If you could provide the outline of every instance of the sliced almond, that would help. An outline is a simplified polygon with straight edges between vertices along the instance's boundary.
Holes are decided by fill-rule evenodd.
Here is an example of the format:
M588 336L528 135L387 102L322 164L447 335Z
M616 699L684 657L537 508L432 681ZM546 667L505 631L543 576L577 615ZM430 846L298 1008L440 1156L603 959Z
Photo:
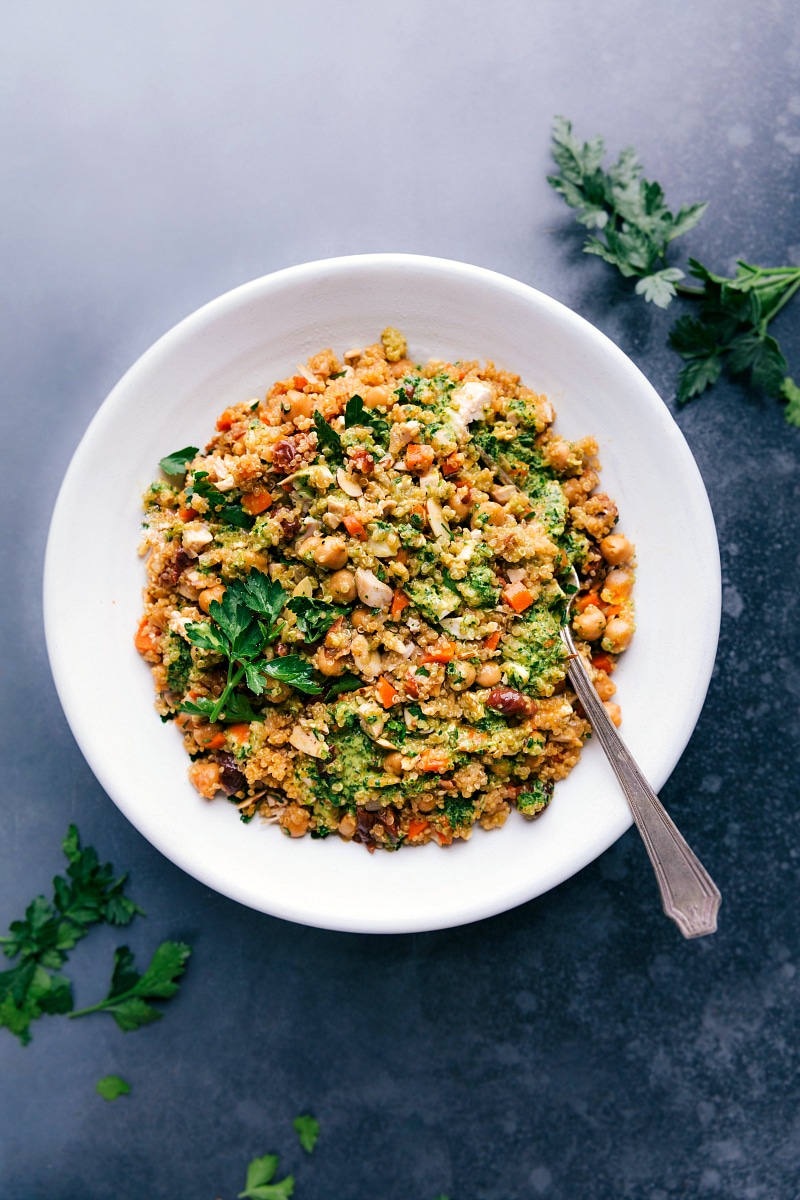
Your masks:
M360 497L363 493L363 489L359 483L341 467L337 471L337 481L342 491L349 496L355 498Z

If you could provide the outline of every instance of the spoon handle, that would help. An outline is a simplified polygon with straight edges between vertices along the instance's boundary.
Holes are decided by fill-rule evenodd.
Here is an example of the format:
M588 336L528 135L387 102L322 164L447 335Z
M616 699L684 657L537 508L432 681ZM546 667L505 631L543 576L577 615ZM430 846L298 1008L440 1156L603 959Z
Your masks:
M665 913L674 920L685 938L699 937L715 932L721 898L719 890L673 823L619 735L595 689L582 658L577 653L568 627L563 627L562 636L570 652L569 679L623 790L655 871Z

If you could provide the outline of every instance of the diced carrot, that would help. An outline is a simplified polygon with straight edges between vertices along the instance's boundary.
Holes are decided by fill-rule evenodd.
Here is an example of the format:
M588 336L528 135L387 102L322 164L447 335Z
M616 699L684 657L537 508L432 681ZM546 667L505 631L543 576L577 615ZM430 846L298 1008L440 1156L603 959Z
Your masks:
M426 653L422 658L422 663L440 663L442 664L451 662L455 654L456 646L451 643L444 643L439 646L433 648Z
M448 476L456 473L462 465L462 460L460 455L453 453L448 456L443 462L441 466L442 475Z
M225 734L221 732L218 732L211 737L205 744L205 748L215 750L224 748L226 743Z
M602 609L604 605L598 592L592 591L593 592L584 593L578 596L573 602L574 606L578 612L583 612L587 607L592 606Z
M405 461L406 467L410 470L426 470L432 466L435 457L435 453L432 447L418 443L412 443L406 448Z
M249 740L250 732L250 725L246 723L237 723L229 726L227 730L228 735L230 736L241 745L245 743Z
M224 431L229 430L237 419L237 414L229 407L219 416L216 422L216 428L220 431Z
M196 519L198 515L197 511L190 507L179 509L178 516L181 521L185 523Z
M143 618L139 626L134 639L136 649L141 655L157 652L158 646L159 631L155 626L151 624L147 618Z
M426 830L429 825L429 821L426 819L421 819L413 819L409 822L408 831L408 838L414 838Z
M484 648L490 651L496 650L499 644L503 631L497 630L486 638L483 643Z
M269 492L262 489L257 489L252 492L246 494L242 497L241 504L243 509L250 515L254 516L266 510L273 502L273 497Z
M423 751L417 760L415 765L418 770L429 772L443 772L448 770L451 765L448 753L444 750L431 748Z
M394 621L398 620L403 610L410 604L410 600L401 589L396 589L394 594L390 611L390 618Z
M513 608L515 612L520 613L534 603L534 596L526 586L521 582L516 582L509 585L502 593L503 597L509 605Z
M452 837L449 836L440 831L435 831L435 835L441 846L445 846L451 844L453 840Z
M595 668L603 671L609 674L615 670L616 666L616 662L607 655L603 654L592 655L592 663Z
M401 698L393 684L382 675L377 686L377 691L380 702L384 708L389 708Z
M293 389L302 391L307 385L309 381L304 375L298 375L293 376L292 383Z
M348 515L343 518L343 522L348 532L352 536L357 537L362 541L366 540L367 536L366 530L359 518L353 515Z

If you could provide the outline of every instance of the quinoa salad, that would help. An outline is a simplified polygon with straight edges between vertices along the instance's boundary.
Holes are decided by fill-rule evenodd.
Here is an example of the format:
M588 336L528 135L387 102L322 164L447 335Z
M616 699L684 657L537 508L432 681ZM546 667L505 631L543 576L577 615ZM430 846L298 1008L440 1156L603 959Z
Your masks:
M147 585L135 646L153 671L158 714L178 728L190 758L189 779L202 797L228 796L245 822L259 816L292 837L337 835L373 850L469 838L476 824L490 831L503 825L513 807L528 819L542 815L557 783L574 768L591 729L567 680L568 651L560 634L570 596L572 636L613 721L621 722L611 674L633 635L633 544L617 530L617 506L599 487L598 446L591 436L570 442L553 431L553 406L511 372L474 361L414 363L399 330L387 328L377 343L341 354L324 349L259 396L226 407L205 450L187 446L161 459L163 476L146 491L142 555L146 555ZM580 579L577 596L569 581L572 566Z

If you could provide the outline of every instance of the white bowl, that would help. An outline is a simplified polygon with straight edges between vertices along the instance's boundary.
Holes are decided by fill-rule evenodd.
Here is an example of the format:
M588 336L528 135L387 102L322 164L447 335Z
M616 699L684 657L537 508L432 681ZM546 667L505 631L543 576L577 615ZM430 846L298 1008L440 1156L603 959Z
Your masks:
M44 586L47 645L58 693L78 744L104 789L142 834L178 866L217 891L256 909L304 924L340 930L389 933L439 929L487 917L533 898L563 881L607 849L632 823L627 806L597 743L591 743L541 819L527 823L514 812L504 828L443 849L435 845L375 855L335 838L288 840L273 826L243 825L229 802L202 800L187 781L187 758L175 727L160 722L154 710L151 674L133 647L145 574L137 554L143 490L158 473L158 459L180 445L205 445L219 412L234 401L263 395L270 384L325 346L337 351L374 342L387 324L404 331L414 360L480 358L519 372L528 386L549 396L557 411L556 428L570 438L593 434L601 444L602 486L619 504L621 529L638 545L637 634L616 675L627 743L656 789L666 781L691 735L706 693L715 655L720 609L719 557L711 511L698 469L679 430L651 385L626 356L598 330L556 301L514 280L476 267L433 258L378 253L305 264L253 281L211 302L167 333L128 371L97 412L72 460L57 501L48 542Z

